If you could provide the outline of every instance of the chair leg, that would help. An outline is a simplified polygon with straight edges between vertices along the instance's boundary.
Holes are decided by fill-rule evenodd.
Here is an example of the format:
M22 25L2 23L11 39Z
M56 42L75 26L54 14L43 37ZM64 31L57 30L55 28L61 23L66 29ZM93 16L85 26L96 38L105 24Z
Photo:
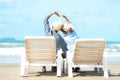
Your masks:
M62 72L62 63L60 59L58 57L57 61L58 59L57 64L57 76L60 77Z
M63 63L62 70L63 68L63 73L67 73L67 65L66 61L67 63L66 59L63 59Z
M105 65L104 67L104 77L109 77L108 74L108 69Z
M104 70L104 77L109 77L108 72L108 67L107 58L104 58L103 62Z
M62 72L61 66L63 66L61 64L57 64L57 76L60 77Z
M25 66L26 68L25 63L26 65L25 61L26 63L25 56L26 55L22 55L21 58L21 67L20 72L20 76L24 76L25 74Z
M68 72L68 77L71 78L73 77L72 66L73 66L73 62L72 61L73 55L69 53L71 52L67 51L66 64L67 62Z
M30 69L30 65L28 61L27 64L25 68L26 75L27 73L28 75L30 70L28 69Z
M62 72L62 66L63 60L61 55L61 51L59 50L58 49L57 56L58 54L57 61L57 76L60 77Z
M24 76L25 74L25 65L21 65L20 76Z
M68 77L73 77L72 67L72 63L68 63Z
M25 63L21 65L21 69L20 74L21 77L24 76L22 77L26 76L26 72L27 74L29 70L29 66L28 63Z

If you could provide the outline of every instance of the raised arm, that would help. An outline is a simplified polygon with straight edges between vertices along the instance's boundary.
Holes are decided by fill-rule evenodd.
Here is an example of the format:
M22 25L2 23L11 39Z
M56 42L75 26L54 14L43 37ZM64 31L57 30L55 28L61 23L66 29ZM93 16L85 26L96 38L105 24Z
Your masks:
M56 11L52 11L52 13L51 11L45 19L44 24L47 20L48 23L48 19L54 14L57 14L55 15L60 16Z
M48 15L51 16L54 14L56 14L58 16L60 15L55 11L53 11Z
M52 35L52 33L49 23L49 21L48 21L50 17L54 14L56 14L58 16L60 15L55 11L53 11L48 14L48 15L44 20L44 33L47 37L48 36Z
M63 14L61 15L59 15L66 19L66 22L70 24L72 22Z

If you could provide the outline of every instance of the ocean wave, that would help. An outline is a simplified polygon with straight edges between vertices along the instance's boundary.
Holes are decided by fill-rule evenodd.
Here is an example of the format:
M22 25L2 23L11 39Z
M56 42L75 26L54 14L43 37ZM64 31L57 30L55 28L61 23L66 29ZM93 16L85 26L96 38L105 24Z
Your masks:
M21 57L24 53L25 55L25 47L17 47L15 48L0 48L0 63L20 63L21 59ZM105 51L104 49L105 54L103 55L107 55L108 59L108 61L120 61L120 52L119 52L115 49L105 48Z
M25 53L25 48L23 47L17 47L15 48L0 48L0 55L7 56L11 56L9 55L16 56L20 56Z
M11 42L13 43L9 42L10 43L6 42L0 42L0 63L20 63L21 59L21 55L25 54L25 50L24 43L22 42ZM120 43L107 43L105 47L104 53L106 54L103 54L108 56L108 61L119 61L120 63Z

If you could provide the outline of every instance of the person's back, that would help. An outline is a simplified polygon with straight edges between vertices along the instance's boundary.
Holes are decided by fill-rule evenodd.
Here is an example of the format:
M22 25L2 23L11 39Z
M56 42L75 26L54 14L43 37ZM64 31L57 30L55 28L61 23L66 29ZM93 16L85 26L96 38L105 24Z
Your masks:
M67 43L68 51L71 53L73 53L73 46L75 42L75 41L78 37L78 36L75 30L74 30L72 25L70 21L65 15L60 15L66 19L66 23L65 23L63 28L60 30L63 32L64 36L63 37L66 43Z
M78 37L76 33L72 28L71 31L65 34L64 35L63 37L65 41L67 44L68 50L71 52L69 53L73 53L74 47L73 46L75 42L75 41Z
M72 45L74 45L75 40L79 37L77 35L75 31L75 30L72 29L71 31L65 34L64 35L63 37L66 43L71 46Z
M70 21L65 15L60 15L66 19L66 23L62 29L60 30L63 32L64 36L65 37L63 37L66 43L67 43L68 53L69 54L73 57L74 47L75 41L78 37L79 38L74 29L73 28L73 27ZM80 70L80 68L78 67L74 68L76 69L72 68L75 69L72 71L79 72Z

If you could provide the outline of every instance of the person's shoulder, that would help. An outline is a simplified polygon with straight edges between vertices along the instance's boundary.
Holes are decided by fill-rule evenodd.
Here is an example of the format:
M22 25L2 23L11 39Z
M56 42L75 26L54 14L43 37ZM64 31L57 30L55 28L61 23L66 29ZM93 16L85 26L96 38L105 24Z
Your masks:
M76 32L72 27L71 32Z

